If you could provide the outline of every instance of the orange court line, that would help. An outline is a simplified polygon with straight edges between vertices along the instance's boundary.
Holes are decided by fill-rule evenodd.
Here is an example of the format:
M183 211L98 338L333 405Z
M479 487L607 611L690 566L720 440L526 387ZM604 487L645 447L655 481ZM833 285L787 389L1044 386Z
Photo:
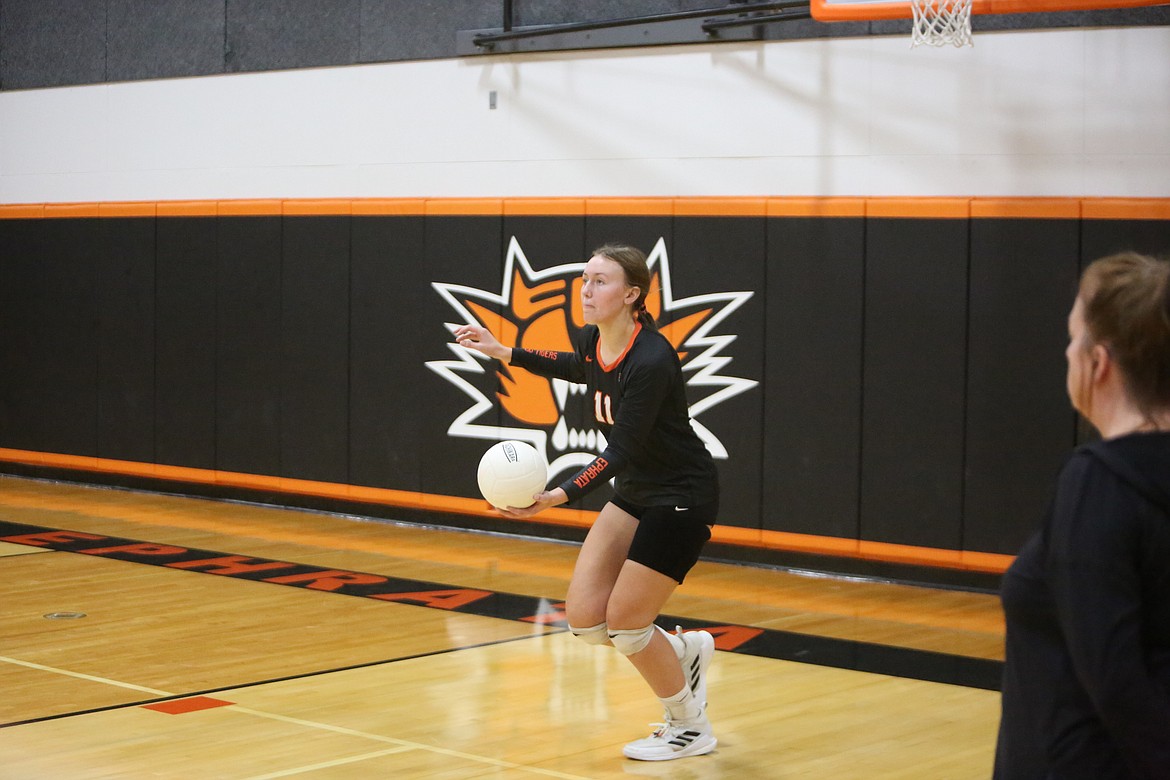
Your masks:
M204 696L196 696L187 698L142 705L142 709L146 709L172 715L183 714L226 706L231 706L235 703Z
M233 487L296 495L306 495L413 509L497 518L502 516L481 499L322 482L272 476L151 464L94 457L0 448L0 460L48 467ZM957 569L989 573L1002 573L1013 560L1010 555L930 548L833 537L718 525L712 531L712 542L773 550ZM537 523L587 528L591 525L594 512L555 507L542 513Z

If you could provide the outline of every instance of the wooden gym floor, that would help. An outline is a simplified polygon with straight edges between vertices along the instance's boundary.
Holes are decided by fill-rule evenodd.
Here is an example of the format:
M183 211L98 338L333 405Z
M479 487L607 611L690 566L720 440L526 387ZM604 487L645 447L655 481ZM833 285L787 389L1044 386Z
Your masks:
M94 778L508 778L925 778L988 778L999 716L996 683L1003 642L1002 616L996 596L849 580L701 562L665 609L683 628L708 627L720 645L710 672L710 714L720 745L711 755L661 763L632 762L620 756L623 743L645 736L662 711L631 666L611 649L586 646L565 633L558 613L577 548L572 545L415 527L274 508L0 477L0 671L0 779L11 780Z

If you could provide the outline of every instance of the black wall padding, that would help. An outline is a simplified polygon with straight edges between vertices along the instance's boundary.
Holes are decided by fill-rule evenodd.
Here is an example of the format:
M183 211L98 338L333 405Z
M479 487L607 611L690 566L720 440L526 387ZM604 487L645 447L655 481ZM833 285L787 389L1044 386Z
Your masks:
M1135 251L1165 258L1170 256L1170 221L1160 220L1134 220L1086 219L1081 221L1081 250L1082 266L1101 257L1123 251Z
M613 216L509 216L497 215L361 216L90 217L0 220L0 447L303 479L450 496L476 497L475 464L493 439L449 436L448 430L475 401L434 367L456 358L446 326L463 316L438 294L435 284L461 285L486 308L501 289L508 245L515 238L535 273L582 260L601 242L628 241L651 251L661 238L670 264L675 306L699 296L751 291L752 297L710 334L726 338L719 373L757 383L698 417L731 453L718 463L723 480L723 525L946 549L1014 553L1039 520L1057 471L1076 439L1075 418L1064 395L1066 320L1080 267L1090 259L1125 247L1158 254L1170 250L1170 221L1146 220ZM469 388L493 401L503 386L493 364L458 374ZM513 424L496 404L469 422L486 426ZM591 416L587 399L572 396L568 419L584 424ZM572 282L562 279L542 294L564 297ZM691 387L692 404L712 389ZM606 499L599 493L584 504L594 509Z
M355 485L418 491L422 476L421 453L431 435L426 417L430 393L419 392L419 384L430 379L416 374L423 331L436 327L436 323L424 320L420 313L430 298L415 285L425 270L424 221L422 217L356 217L352 220L350 271L350 375L349 464L350 482Z
M207 469L216 469L217 355L217 222L203 217L174 217L156 220L155 391L155 442L157 463Z
M14 282L25 284L10 291L17 303L21 330L4 336L3 341L28 339L28 348L20 351L28 362L3 369L4 376L13 375L26 405L12 410L9 415L35 449L97 457L99 323L97 281L104 254L101 223L96 219L45 220L28 225L28 256L4 255L3 264L14 266Z
M280 460L282 477L345 483L348 479L349 432L350 218L337 216L318 216L284 219L280 296L281 377L280 386Z
M1034 527L1045 508L1060 465L1074 444L1075 418L1065 394L1064 382L1067 317L1076 289L1079 228L1076 220L981 219L972 221L963 529L963 549L1011 550L1024 532Z
M0 226L0 445L20 449L33 449L43 445L45 438L40 430L39 415L33 413L39 391L37 384L43 352L39 333L41 316L37 309L34 292L38 285L35 272L45 264L38 238L43 225L43 220L14 219Z
M866 240L860 524L862 539L952 549L961 546L968 242L969 221L954 219L868 219Z
M775 218L768 221L765 385L763 427L763 528L856 539L859 533L861 387L865 253L865 221L860 218Z
M670 249L673 295L676 303L709 293L730 292L750 292L754 294L713 330L713 334L734 334L734 342L718 353L736 357L725 373L758 381L764 377L765 351L764 333L767 302L766 269L766 220L762 217L679 217L675 221ZM717 460L720 471L720 521L731 525L753 528L761 526L761 478L771 471L762 469L764 386L758 385L712 407L700 417L703 425L715 432L734 460ZM703 394L722 389L694 387L688 397L692 405L702 400ZM689 306L682 313L709 308L710 305ZM687 349L689 360L705 348Z
M442 324L459 322L457 313L435 293L431 286L433 282L457 283L488 291L500 291L505 243L501 217L477 216L467 217L435 216L425 219L423 263L409 262L398 268L400 283L397 295L415 297L421 302L419 310L422 328L414 348L413 359L402 366L400 376L413 383L414 391L420 394L426 434L408 446L418 448L420 469L419 488L426 493L450 494L461 489L469 496L476 496L475 466L492 441L467 438L448 438L447 429L459 413L471 406L469 397L451 385L420 368L420 364L428 360L451 359L451 334ZM489 368L483 375L463 375L489 398L493 398L498 386ZM474 422L485 425L498 425L499 417L490 411Z
M280 217L230 217L220 218L217 240L217 349L216 437L218 467L224 471L277 475L281 473L281 426L282 340L281 280L282 226Z
M155 457L155 310L156 298L154 225L151 221L131 218L101 219L103 255L99 266L96 291L98 322L98 455L105 458L151 462Z

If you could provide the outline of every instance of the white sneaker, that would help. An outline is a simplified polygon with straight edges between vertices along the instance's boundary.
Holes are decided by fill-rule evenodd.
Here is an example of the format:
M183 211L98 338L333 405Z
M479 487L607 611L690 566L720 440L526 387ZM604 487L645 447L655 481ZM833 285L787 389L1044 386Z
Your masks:
M695 700L705 712L707 704L707 690L706 673L714 654L715 644L713 636L708 631L690 631L684 633L681 627L676 627L676 635L683 641L685 648L683 656L680 660L687 685L691 688Z
M628 758L645 761L661 761L707 754L715 749L717 741L712 732L710 724L705 716L701 715L699 717L683 721L672 721L668 719L664 724L651 724L657 728L649 737L629 743L623 749L623 754Z

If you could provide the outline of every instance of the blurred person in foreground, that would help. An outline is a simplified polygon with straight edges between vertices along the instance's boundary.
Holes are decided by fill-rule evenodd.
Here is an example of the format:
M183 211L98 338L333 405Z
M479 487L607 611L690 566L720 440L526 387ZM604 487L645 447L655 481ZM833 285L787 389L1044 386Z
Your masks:
M1061 471L1052 503L1038 532L1027 542L1003 578L1002 597L1007 627L1001 720L993 774L996 780L1170 778L1170 263L1132 252L1098 259L1084 271L1069 319L1067 390L1073 406L1100 434L1100 440L1076 449Z

